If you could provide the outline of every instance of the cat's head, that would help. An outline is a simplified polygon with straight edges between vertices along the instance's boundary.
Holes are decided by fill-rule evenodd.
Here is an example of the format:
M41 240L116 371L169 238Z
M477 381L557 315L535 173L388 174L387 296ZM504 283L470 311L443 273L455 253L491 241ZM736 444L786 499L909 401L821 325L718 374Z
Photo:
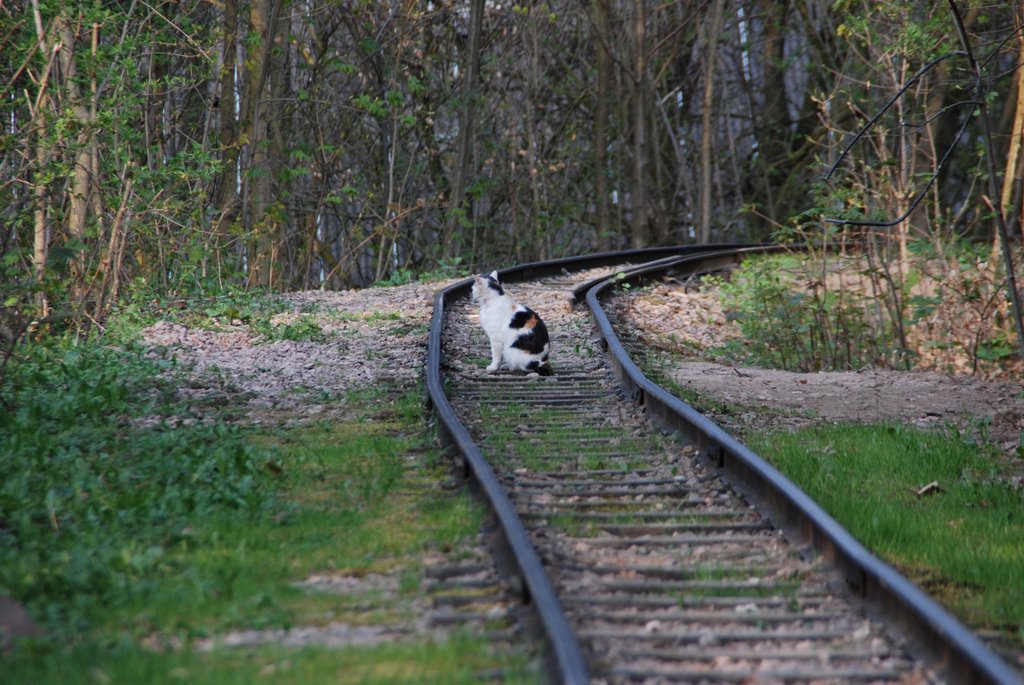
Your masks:
M472 290L472 296L474 301L482 301L494 297L504 295L504 291L498 277L497 271L493 271L488 275L476 275Z

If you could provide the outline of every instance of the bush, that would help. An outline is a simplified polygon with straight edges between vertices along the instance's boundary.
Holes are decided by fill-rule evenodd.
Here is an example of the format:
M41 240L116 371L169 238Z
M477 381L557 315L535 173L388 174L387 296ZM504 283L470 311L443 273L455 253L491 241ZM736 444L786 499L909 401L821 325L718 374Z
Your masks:
M748 258L730 281L714 281L720 288L728 317L738 323L746 339L733 353L746 357L748 361L784 369L803 371L856 368L882 361L884 345L879 345L875 331L866 319L865 297L842 289L830 289L822 280L808 277L807 269L795 256L773 255Z

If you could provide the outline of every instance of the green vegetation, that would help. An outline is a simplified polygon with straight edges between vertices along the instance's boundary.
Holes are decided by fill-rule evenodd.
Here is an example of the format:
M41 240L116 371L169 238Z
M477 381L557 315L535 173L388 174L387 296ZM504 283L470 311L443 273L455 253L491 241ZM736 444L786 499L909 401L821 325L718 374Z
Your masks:
M340 685L382 685L442 682L454 685L473 685L480 682L480 673L498 667L504 667L505 682L518 683L537 682L523 666L485 652L478 640L467 636L458 636L444 643L391 644L368 648L348 648L337 650L318 648L285 649L277 647L229 650L206 653L188 650L163 652L143 651L133 647L90 645L77 648L69 654L45 654L33 662L16 663L17 671L0 674L0 682L72 685L94 685L98 683L145 683L149 685L179 685L183 683L205 683L219 685L248 685L257 681L285 685L307 685L311 683L328 683Z
M867 322L864 296L848 290L826 288L820 280L807 287L803 286L811 280L799 255L771 255L748 258L730 280L710 278L707 285L720 288L728 317L738 323L744 335L744 341L727 346L722 352L728 356L776 368L805 371L856 368L886 360L887 354L879 345L877 331Z
M814 252L750 256L730 278L706 277L701 285L718 290L727 317L737 323L744 337L712 352L739 362L797 371L842 370L869 367L917 367L957 372L995 371L1017 353L1010 309L1001 272L993 267L991 247L961 240L908 241L905 257L868 250L842 255Z
M314 311L292 311L285 299L256 291L228 291L215 296L184 298L168 298L153 292L142 283L139 290L116 307L115 314L111 319L105 337L110 342L129 342L136 339L142 329L159 321L170 321L191 327L213 330L221 330L234 326L244 326L264 342L283 340L325 342L329 337L313 317Z
M958 439L956 435L926 433L909 427L887 426L818 427L794 433L750 436L750 446L777 466L842 523L851 533L941 600L971 625L1007 629L1024 640L1024 588L1019 581L1024 574L1024 509L1021 505L1021 492L999 476L998 457L990 449ZM936 482L939 489L925 487Z
M472 275L472 269L462 264L463 258L457 256L449 258L442 256L436 268L417 271L408 268L400 267L393 271L388 278L375 281L372 285L376 287L385 287L405 285L417 281L429 282L463 278Z
M26 348L26 358L10 363L0 397L6 409L0 413L0 503L0 587L4 593L27 600L32 611L52 629L71 634L81 631L112 602L146 598L150 593L149 578L156 574L174 575L180 572L172 551L188 545L191 524L199 520L226 527L262 520L279 505L263 465L271 458L245 442L239 430L223 424L203 424L188 415L187 408L171 402L172 387L161 374L173 371L169 362L144 358L138 350L116 351L92 344L37 346Z
M491 652L483 637L462 635L436 645L428 636L362 648L274 647L198 650L195 642L236 630L281 629L337 623L407 628L415 621L424 545L446 547L480 531L483 511L467 496L439 495L435 486L442 465L425 430L419 394L409 389L372 386L334 400L346 406L345 420L284 430L235 427L182 402L174 391L183 379L176 364L129 346L121 350L85 342L24 345L10 361L0 387L0 593L23 602L48 634L44 639L22 641L6 659L0 682L67 683L136 682L236 683L268 677L281 682L475 682L479 671L502 667L512 681L530 669ZM397 590L334 594L307 589L297 584L312 575L361 579L370 573L396 578Z

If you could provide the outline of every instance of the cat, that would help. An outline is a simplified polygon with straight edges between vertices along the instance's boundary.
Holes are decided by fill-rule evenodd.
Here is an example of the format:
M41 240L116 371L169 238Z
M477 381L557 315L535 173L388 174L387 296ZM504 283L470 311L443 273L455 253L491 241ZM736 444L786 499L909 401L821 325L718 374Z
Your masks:
M488 372L496 372L504 361L509 369L549 376L553 373L549 360L550 344L547 328L536 312L516 302L505 293L496 270L486 276L476 275L472 290L472 299L480 304L480 323L490 341L492 362L487 368Z

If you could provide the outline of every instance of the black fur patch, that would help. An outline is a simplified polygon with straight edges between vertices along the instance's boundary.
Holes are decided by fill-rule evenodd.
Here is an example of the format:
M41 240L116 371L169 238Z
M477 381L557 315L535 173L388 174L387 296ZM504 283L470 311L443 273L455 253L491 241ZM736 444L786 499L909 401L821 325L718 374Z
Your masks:
M532 361L526 367L529 371L536 372L541 376L550 376L554 374L551 367L547 362L547 354L544 357L544 362Z
M482 277L486 279L489 288L493 290L499 295L505 295L503 288L499 282L489 276Z
M544 352L544 348L549 342L548 332L544 323L538 318L536 325L524 333L520 334L518 338L512 343L512 347L522 350L531 354L540 354Z
M510 327L514 329L522 329L531 318L536 315L530 310L526 309L523 311L517 311L513 316L509 324Z

